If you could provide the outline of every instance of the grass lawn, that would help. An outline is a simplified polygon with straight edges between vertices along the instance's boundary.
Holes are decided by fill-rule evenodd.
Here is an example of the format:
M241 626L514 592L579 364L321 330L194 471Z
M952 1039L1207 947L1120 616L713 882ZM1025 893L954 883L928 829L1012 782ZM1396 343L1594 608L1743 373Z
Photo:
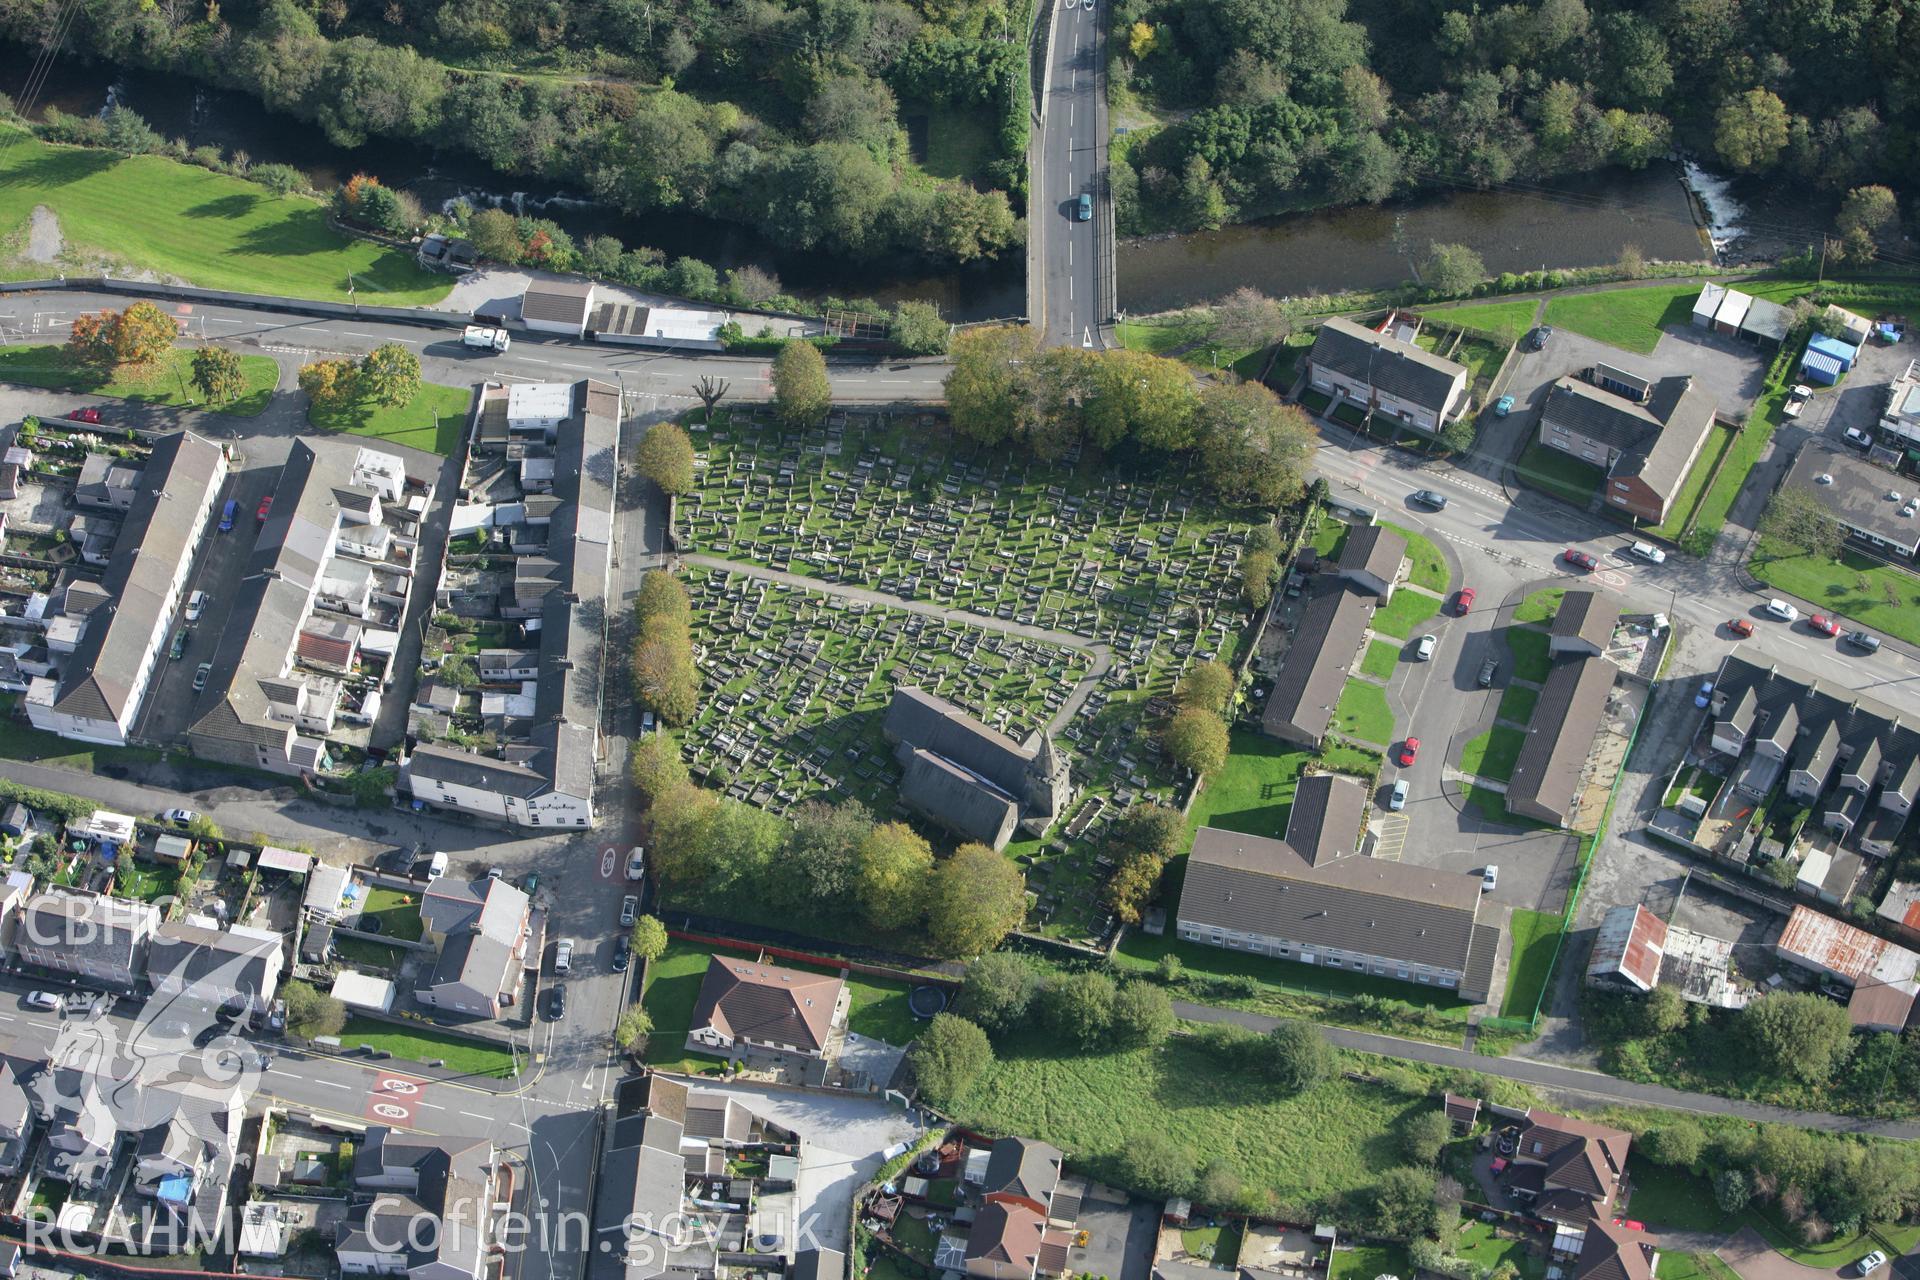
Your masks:
M1910 643L1920 643L1920 577L1882 565L1848 550L1838 562L1819 557L1793 553L1791 548L1776 546L1764 538L1758 540L1749 568L1760 581L1811 602L1818 610L1838 613Z
M672 1068L681 1064L685 1056L683 1045L690 1028L693 1011L710 956L707 950L675 940L671 941L661 957L648 965L642 1004L654 1020L646 1057L647 1064Z
M1324 518L1316 530L1310 544L1323 560L1337 558L1343 548L1351 526L1342 521L1330 518Z
M336 233L326 225L323 205L311 198L274 196L258 184L155 156L123 157L107 151L47 144L9 126L0 137L0 229L24 228L35 205L45 205L57 215L68 249L93 261L101 257L208 287L293 297L347 300L349 273L361 302L401 306L431 304L448 294L451 279L421 270L410 255ZM19 262L0 265L13 279L46 276L48 266Z
M1506 809L1503 793L1491 789L1471 784L1462 784L1461 789L1465 802L1477 808L1487 820L1522 829L1551 830L1551 825L1512 813Z
M1439 612L1441 602L1438 597L1402 586L1395 591L1391 603L1378 609L1373 618L1373 628L1377 633L1405 640L1409 638L1417 627Z
M513 1055L505 1049L476 1043L428 1029L401 1028L366 1018L349 1018L340 1036L344 1046L351 1047L366 1044L412 1061L443 1060L448 1069L467 1074L496 1077L510 1077L513 1073Z
M1563 920L1559 914L1517 909L1512 912L1509 929L1512 941L1506 991L1501 1005L1501 1016L1521 1018L1532 1016L1550 977Z
M373 918L379 921L378 933L407 941L419 941L423 928L417 896L386 887L375 887L370 889L361 912L361 919ZM367 928L363 923L356 927Z
M1477 1220L1463 1222L1453 1254L1468 1259L1489 1272L1504 1262L1511 1262L1527 1280L1545 1276L1546 1261L1527 1249L1522 1240L1498 1237L1491 1225Z
M1644 354L1653 352L1665 325L1690 322L1692 303L1702 288L1695 282L1564 295L1549 300L1545 315L1546 322L1632 352Z
M1411 562L1410 581L1437 594L1444 594L1448 588L1450 577L1446 563L1436 544L1424 535L1399 525L1383 522L1385 526L1401 533L1407 540L1407 554Z
M1782 409L1790 390L1791 377L1779 386L1765 391L1755 405L1746 423L1732 444L1730 453L1698 509L1693 532L1686 541L1687 550L1704 555L1724 526L1727 517L1754 466L1765 451L1775 431L1783 420Z
M847 1028L855 1033L903 1048L915 1038L924 1024L913 1016L908 1006L909 987L905 984L851 973L848 978L852 999Z
M1147 322L1123 322L1116 327L1122 345L1130 349L1176 358L1195 368L1211 371L1220 368L1230 368L1248 379L1258 374L1264 362L1264 349L1226 346L1205 340L1213 327L1204 313L1183 312L1157 321Z
M1703 507L1707 491L1707 482L1740 437L1741 433L1716 424L1675 496L1666 521L1648 531L1656 536L1672 541L1678 541L1682 533Z
M1304 1206L1372 1183L1379 1170L1402 1162L1397 1135L1408 1113L1433 1106L1425 1096L1335 1076L1303 1094L1287 1095L1243 1072L1230 1070L1199 1043L1177 1038L1156 1049L1106 1053L1062 1053L1051 1036L1029 1033L1001 1039L993 1062L952 1110L956 1123L990 1133L1020 1133L1074 1152L1077 1162L1097 1177L1112 1174L1118 1159L1142 1132L1157 1132L1228 1167L1247 1184L1272 1188L1282 1204Z
M1793 1261L1803 1265L1831 1271L1853 1262L1863 1255L1883 1246L1876 1235L1885 1236L1898 1252L1905 1252L1920 1235L1920 1227L1885 1223L1871 1224L1868 1229L1852 1235L1837 1235L1823 1243L1808 1245L1799 1243L1784 1227L1757 1207L1750 1206L1741 1220L1756 1229L1772 1247Z
M1424 309L1423 313L1441 322L1489 334L1510 343L1530 329L1539 303L1535 296L1501 301Z
M1551 667L1549 651L1549 637L1546 632L1523 627L1509 627L1504 632L1505 639L1513 658L1513 678L1540 683L1546 679Z
M984 175L987 159L995 142L986 115L978 112L939 110L930 113L927 131L926 156L922 166L929 175L944 179L970 179Z
M0 715L0 757L90 773L98 772L101 765L110 764L153 764L165 759L164 753L148 748L82 744L33 727L23 721Z
M1299 374L1300 363L1311 349L1316 334L1310 331L1291 334L1283 340L1266 378L1267 384L1277 391L1283 392L1290 389Z
M400 968L404 958L403 949L366 939L336 935L333 946L339 958L355 967L394 972Z
M1632 1188L1629 1216L1645 1222L1650 1230L1733 1231L1739 1222L1719 1208L1708 1181L1679 1168L1658 1165L1637 1156L1630 1158L1627 1170ZM1668 1280L1664 1260L1660 1270L1661 1280Z
M1225 1226L1186 1229L1181 1231L1182 1245L1188 1254L1207 1259L1218 1266L1229 1267L1236 1265L1243 1234L1236 1223Z
M1363 673L1383 680L1390 679L1401 661L1401 647L1386 641L1376 640L1370 642L1359 668Z
M1496 713L1497 717L1521 725L1528 724L1539 696L1538 690L1520 685L1510 685L1503 693Z
M1191 807L1189 829L1205 826L1276 838L1282 836L1301 769L1312 757L1310 753L1257 732L1236 729L1230 735L1230 753L1226 765L1208 781Z
M1563 587L1551 587L1536 590L1528 594L1514 611L1512 621L1517 623L1548 622L1556 614L1567 589Z
M1372 1280L1383 1275L1410 1277L1414 1275L1410 1259L1403 1245L1379 1245L1343 1246L1334 1251L1330 1268L1329 1280Z
M197 406L201 398L191 379L192 348L176 347L147 368L102 369L73 362L61 345L0 346L0 381L125 399L136 403L175 406ZM227 403L204 406L213 411L240 416L255 416L268 406L277 382L278 366L270 356L246 355L239 357L245 386L241 394Z
M1535 439L1530 441L1515 465L1515 471L1521 482L1576 506L1585 507L1594 497L1604 478L1604 471L1599 467L1544 445Z
M1519 753L1527 738L1524 731L1504 726L1497 726L1468 741L1462 749L1461 769L1468 774L1504 782L1510 778Z
M1394 722L1383 687L1365 679L1349 678L1336 709L1333 725L1336 731L1345 736L1383 746L1389 743L1394 731Z
M323 430L359 434L445 456L452 453L465 426L473 394L469 388L423 383L420 392L406 404L392 409L366 400L328 410L309 404L308 419L311 425Z
M174 891L178 875L170 869L157 867L150 863L128 860L119 867L115 879L113 893L115 897L151 902Z
M1662 1252L1658 1264L1658 1280L1741 1280L1740 1276L1726 1263L1713 1254L1700 1253Z

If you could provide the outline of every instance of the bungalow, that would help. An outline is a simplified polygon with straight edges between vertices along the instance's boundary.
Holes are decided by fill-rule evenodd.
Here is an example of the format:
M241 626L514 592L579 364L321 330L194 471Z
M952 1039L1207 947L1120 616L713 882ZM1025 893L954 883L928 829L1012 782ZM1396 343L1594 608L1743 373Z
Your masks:
M1262 712L1261 727L1265 734L1316 750L1325 739L1346 680L1370 632L1378 597L1342 582L1317 590L1306 602Z
M1404 535L1386 526L1374 524L1352 527L1334 569L1335 576L1376 597L1384 604L1389 603L1406 557L1407 541Z

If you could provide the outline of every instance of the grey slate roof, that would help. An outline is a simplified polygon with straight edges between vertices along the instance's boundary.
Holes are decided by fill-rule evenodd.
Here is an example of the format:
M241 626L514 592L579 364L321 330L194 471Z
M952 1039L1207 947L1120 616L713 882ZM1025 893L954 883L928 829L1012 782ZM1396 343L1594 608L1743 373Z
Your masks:
M548 780L537 770L463 749L435 744L423 744L413 750L408 761L408 771L411 777L437 779L451 784L483 789L501 794L530 798L548 790Z
M1338 561L1340 572L1363 572L1390 585L1394 583L1407 549L1407 541L1404 535L1383 525L1376 524L1355 527L1349 533Z
M900 788L900 799L911 807L934 816L960 836L996 846L1009 835L1018 822L1018 805L1005 793L930 751L915 748L909 755Z
M1563 377L1554 382L1542 411L1542 423L1564 425L1574 433L1602 442L1621 454L1611 474L1638 477L1657 493L1670 497L1682 480L1698 441L1713 422L1716 404L1710 394L1686 375L1673 375L1656 381L1645 405L1638 404L1575 378Z
M168 588L175 571L201 533L203 522L216 494L223 463L219 446L189 432L179 432L156 440L101 585L113 602L93 609L75 652L64 658L53 708L63 714L95 720L117 720L128 711L133 682L150 648L164 643Z
M1509 801L1532 802L1552 811L1564 823L1572 812L1580 781L1614 681L1616 668L1603 658L1565 655L1556 660L1540 693L1508 786Z
M1377 333L1350 320L1335 317L1321 326L1309 356L1311 363L1329 368L1399 399L1439 412L1459 377L1466 373L1466 367L1432 354L1412 344Z
M1026 1198L1046 1207L1059 1180L1064 1156L1058 1148L1038 1140L1010 1136L998 1139L991 1149L981 1194L988 1196L1003 1194Z
M270 976L276 978L285 966L281 942L173 921L159 925L150 944L148 967L150 976L170 975L189 987L218 976L224 984L257 996L267 989Z
M1367 801L1365 790L1333 774L1309 774L1299 779L1286 831L1288 843L1311 865L1318 866L1358 852Z
M1317 741L1324 735L1361 642L1371 624L1375 603L1370 597L1341 583L1317 591L1306 603L1262 714L1263 727L1272 734L1287 726Z
M1570 589L1564 594L1551 626L1550 636L1557 639L1574 638L1590 644L1597 650L1604 651L1610 642L1619 614L1617 599L1605 593L1587 589Z

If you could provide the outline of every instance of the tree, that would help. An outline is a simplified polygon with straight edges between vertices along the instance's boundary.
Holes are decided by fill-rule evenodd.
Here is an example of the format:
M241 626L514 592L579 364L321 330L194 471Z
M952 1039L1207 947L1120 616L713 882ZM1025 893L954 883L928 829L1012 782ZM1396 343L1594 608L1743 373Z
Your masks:
M761 307L778 297L783 290L778 276L751 263L728 270L727 287L741 305L750 308Z
M631 929L629 941L633 952L642 962L649 963L658 959L665 951L669 943L668 933L664 925L656 916L642 915L636 919Z
M1442 295L1465 295L1487 278L1487 272L1481 256L1466 245L1431 242L1423 268L1424 282L1432 292Z
M814 800L802 804L793 812L785 849L769 886L775 900L788 906L845 916L857 883L859 851L875 824L866 806L851 800L836 805Z
M1872 185L1851 189L1843 200L1835 220L1836 229L1849 246L1848 259L1861 261L1870 260L1877 251L1877 241L1898 231L1898 207L1894 192L1886 186Z
M1362 1213L1361 1218L1366 1234L1386 1239L1409 1240L1428 1234L1436 1220L1436 1177L1430 1170L1412 1167L1400 1167L1386 1171L1375 1184L1361 1193Z
M329 359L302 366L297 375L297 382L302 391L306 392L315 407L325 410L339 407L353 400L358 395L356 371L351 361L340 359Z
M1162 746L1173 761L1180 766L1203 776L1212 774L1225 764L1229 751L1229 736L1226 724L1218 714L1197 709L1186 709L1175 714L1162 734Z
M703 404L706 420L710 421L717 405L730 389L730 382L704 373L692 389Z
M956 433L983 446L999 444L1013 435L1028 393L1037 340L1029 326L1000 326L965 330L953 336L950 346L950 371L945 382L949 419Z
M176 320L151 302L142 300L132 304L110 325L107 337L110 345L112 362L117 366L150 366L172 349L179 332Z
M400 343L391 342L378 345L361 361L358 373L358 387L361 394L386 407L397 407L408 404L419 395L422 386L420 358Z
M980 957L966 967L955 1006L958 1012L995 1034L1004 1034L1021 1026L1028 1016L1040 986L1038 975L1027 958L1014 952L996 951Z
M719 810L717 795L689 781L671 787L655 797L647 816L652 839L650 858L655 875L662 884L676 889L702 885L710 871L707 843Z
M1402 1148L1407 1157L1418 1165L1433 1165L1452 1135L1452 1124L1444 1110L1428 1109L1415 1113L1408 1121L1402 1131Z
M1012 861L982 843L965 843L934 869L927 896L928 934L938 954L957 957L977 956L992 950L1024 920L1026 887L1023 875Z
M468 220L467 235L480 259L514 265L520 261L524 248L515 217L496 207L475 211Z
M1099 971L1080 971L1061 976L1046 986L1040 998L1042 1020L1053 1033L1068 1044L1084 1049L1097 1048L1106 1038L1112 1025L1117 989L1112 978Z
M945 1012L936 1015L908 1049L907 1059L923 1096L936 1106L951 1107L993 1062L994 1055L986 1033L978 1026L955 1014Z
M906 300L897 303L888 325L888 338L905 353L913 355L931 355L944 353L948 349L950 326L941 316L937 306L930 302Z
M647 1040L653 1029L653 1019L642 1005L634 1004L623 1012L616 1025L614 1039L617 1046L629 1054L639 1054L645 1052Z
M1661 1035L1674 1031L1685 1025L1688 1017L1688 1004L1676 988L1669 986L1656 986L1641 1000L1638 1021L1644 1035Z
M237 397L245 388L245 379L240 359L236 354L225 348L207 345L196 350L192 358L192 381L195 387L210 403L225 403Z
M1771 167L1787 144L1789 133L1788 111L1780 98L1763 88L1754 88L1724 100L1715 117L1715 147L1723 161L1741 172L1756 172Z
M1126 1143L1114 1156L1119 1168L1118 1181L1130 1190L1156 1200L1165 1200L1190 1195L1194 1189L1196 1174L1196 1160L1190 1148L1157 1129L1148 1130L1128 1135Z
M1823 560L1838 559L1844 542L1845 533L1815 496L1803 489L1783 486L1770 497L1758 523L1758 530L1763 537Z
M294 980L281 987L282 998L286 1001L288 1030L300 1038L310 1040L323 1036L337 1035L345 1027L347 1012L344 1003L304 981Z
M103 310L96 313L82 313L76 316L69 327L65 348L70 359L75 363L91 365L108 363L111 358L110 336L112 327L118 320L118 313L111 310Z
M1145 852L1163 862L1182 851L1187 841L1185 818L1179 810L1168 805L1147 803L1130 806L1111 827L1110 849Z
M105 134L107 145L112 149L126 155L144 154L159 149L162 139L139 114L127 107L116 105L107 111L105 118Z
M1825 1082L1850 1050L1851 1024L1844 1006L1808 993L1775 992L1751 1001L1739 1015L1739 1028L1761 1071L1814 1084Z
M860 846L857 867L857 895L869 923L879 930L903 929L920 919L925 906L928 878L933 866L932 851L926 840L904 823L892 822L875 826Z
M1214 491L1227 501L1272 507L1297 500L1303 490L1303 471L1318 441L1313 426L1299 409L1280 400L1271 390L1257 383L1210 383L1200 390L1195 429L1203 474Z
M1143 979L1136 979L1120 987L1113 1003L1110 1036L1116 1046L1132 1048L1155 1047L1165 1042L1174 1029L1176 1020L1169 995L1161 986Z
M1264 348L1284 338L1291 329L1290 319L1277 301L1248 286L1241 286L1215 303L1212 314L1211 342L1230 348Z
M1158 891L1164 867L1164 861L1141 851L1123 855L1108 881L1105 890L1105 900L1119 918L1129 924L1138 923L1143 908Z
M692 616L691 602L684 585L668 570L654 569L645 574L635 598L634 609L636 618L643 629L657 619L670 619L682 627L690 625Z
M629 748L629 777L636 790L649 804L668 790L689 781L689 774L670 735L657 733L642 737Z
M221 828L211 816L206 814L197 814L186 825L188 833L197 841L220 842L225 838Z
M1391 195L1400 178L1403 160L1392 146L1375 133L1365 131L1339 147L1331 160L1328 186L1329 194L1340 203L1378 203Z
M677 632L668 627L659 627L642 636L633 649L632 664L636 695L644 706L656 712L668 725L677 726L687 724L698 711L699 676L693 662L689 640L683 629Z
M1227 710L1235 688L1235 678L1230 667L1218 661L1204 661L1197 663L1180 678L1175 687L1175 698L1182 708L1196 708L1221 714Z
M1312 1088L1331 1074L1333 1067L1332 1049L1314 1025L1304 1021L1289 1019L1282 1021L1261 1038L1256 1053L1262 1075L1289 1093L1300 1093Z
M1716 1203L1723 1212L1730 1216L1738 1215L1746 1209L1751 1197L1751 1181L1747 1170L1734 1166L1723 1166L1713 1176L1713 1187Z
M683 496L693 491L695 480L695 454L690 438L678 424L671 422L660 422L651 427L641 441L637 455L639 470L664 492L673 496Z
M774 403L782 419L792 426L813 426L824 420L831 403L831 386L821 351L810 343L795 341L784 345L773 362L772 377Z
M1642 1137L1642 1146L1648 1158L1659 1165L1690 1169L1698 1164L1705 1146L1705 1137L1699 1123L1688 1117L1677 1116L1663 1122Z
M1241 595L1250 608L1257 610L1265 606L1272 598L1273 583L1279 569L1275 556L1265 552L1254 552L1245 556L1241 565Z

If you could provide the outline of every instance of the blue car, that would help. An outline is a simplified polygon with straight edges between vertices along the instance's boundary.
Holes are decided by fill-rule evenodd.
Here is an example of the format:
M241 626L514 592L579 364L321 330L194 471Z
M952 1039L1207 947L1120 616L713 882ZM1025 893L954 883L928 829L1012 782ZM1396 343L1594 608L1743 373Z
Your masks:
M229 532L233 529L238 507L237 500L230 500L225 503L218 526L220 532Z
M1091 220L1093 215L1093 202L1090 194L1082 193L1079 197L1076 208L1076 220L1085 222Z
M1514 397L1510 395L1502 395L1495 403L1493 407L1494 415L1498 418L1503 418L1509 415L1515 405Z

